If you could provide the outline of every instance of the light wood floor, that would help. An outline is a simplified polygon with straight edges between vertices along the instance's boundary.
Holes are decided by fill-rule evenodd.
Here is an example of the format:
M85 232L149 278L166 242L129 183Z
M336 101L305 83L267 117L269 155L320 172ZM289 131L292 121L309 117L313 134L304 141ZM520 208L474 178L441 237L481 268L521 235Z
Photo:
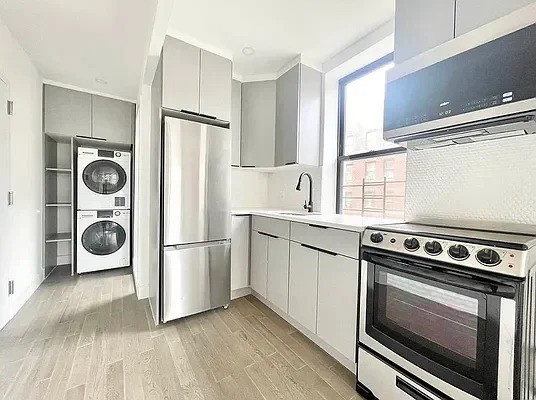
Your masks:
M129 269L72 277L68 276L68 271L56 269L9 324L0 333L0 398L12 400L26 399L198 399L269 400L273 399L324 400L359 399L354 390L354 378L347 370L252 296L233 301L228 310L219 309L164 325L155 326L149 317L148 300L137 301Z

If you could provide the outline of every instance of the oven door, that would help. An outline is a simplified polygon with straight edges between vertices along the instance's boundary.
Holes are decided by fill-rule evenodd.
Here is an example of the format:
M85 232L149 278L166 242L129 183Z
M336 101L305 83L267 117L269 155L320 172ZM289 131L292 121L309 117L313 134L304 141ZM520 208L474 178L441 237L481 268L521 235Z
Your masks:
M419 262L364 252L361 278L360 329L360 342L380 354L417 375L422 379L455 398L480 399L497 399L497 383L499 368L499 337L501 333L500 320L502 303L505 298L513 298L516 292L515 287L469 276L443 269L436 269ZM510 353L513 358L513 343L515 320L512 316ZM513 306L510 313L515 314L515 300L508 300ZM438 382L430 382L429 374L439 378Z

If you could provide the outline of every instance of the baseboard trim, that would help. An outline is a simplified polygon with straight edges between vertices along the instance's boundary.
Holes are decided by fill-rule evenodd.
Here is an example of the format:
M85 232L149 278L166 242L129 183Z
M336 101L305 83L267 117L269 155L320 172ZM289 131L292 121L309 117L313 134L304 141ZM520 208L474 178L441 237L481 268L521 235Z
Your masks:
M231 300L232 300L249 295L252 293L252 289L249 287L243 287L245 288L236 289L231 291Z
M347 369L355 375L357 370L357 364L347 358L342 354L306 328L272 303L261 295L252 289L251 290L251 294L289 323L297 329L308 338L325 351Z

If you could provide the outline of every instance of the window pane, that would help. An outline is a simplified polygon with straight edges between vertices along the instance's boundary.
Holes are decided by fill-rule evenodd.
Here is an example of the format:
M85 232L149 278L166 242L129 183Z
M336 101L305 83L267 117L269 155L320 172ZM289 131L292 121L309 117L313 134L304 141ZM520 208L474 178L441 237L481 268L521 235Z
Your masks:
M404 218L406 167L406 153L395 154L359 160L349 160L342 163L341 177L342 181L341 200L341 213L346 214L379 217Z
M388 69L393 68L391 63L349 83L345 87L344 122L344 155L356 154L396 147L398 146L383 140L383 123L385 80L385 74Z

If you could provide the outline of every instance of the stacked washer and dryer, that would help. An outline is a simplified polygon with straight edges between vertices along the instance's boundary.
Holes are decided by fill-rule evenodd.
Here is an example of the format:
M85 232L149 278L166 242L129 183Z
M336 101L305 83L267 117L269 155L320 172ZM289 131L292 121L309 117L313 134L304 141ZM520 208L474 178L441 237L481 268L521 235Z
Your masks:
M79 147L77 164L78 168L77 177L77 272L81 273L97 271L130 266L130 243L131 159L131 152L102 149Z

